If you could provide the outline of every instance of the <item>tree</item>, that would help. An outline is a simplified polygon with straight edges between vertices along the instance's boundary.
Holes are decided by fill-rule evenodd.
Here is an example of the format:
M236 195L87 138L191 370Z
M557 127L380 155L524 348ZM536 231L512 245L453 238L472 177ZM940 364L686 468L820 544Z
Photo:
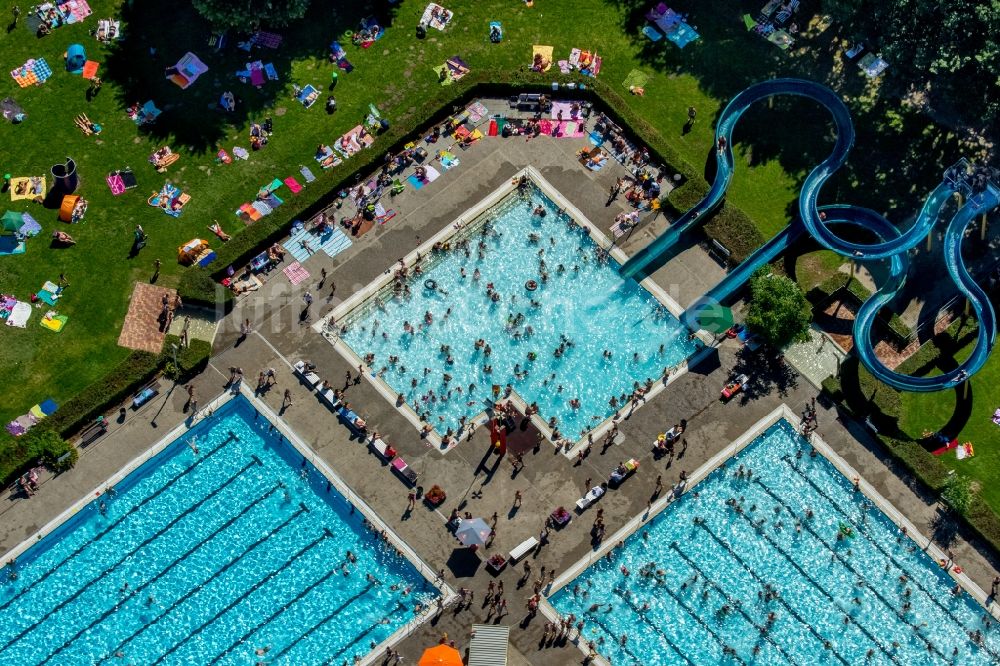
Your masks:
M262 23L270 27L281 27L304 16L312 0L192 0L194 8L217 29L231 28L247 30L251 24Z
M1000 0L823 0L823 9L845 28L844 32L879 52L891 64L885 78L896 94L903 95L913 91L925 94L930 105L979 130L989 130L1000 116Z
M812 316L811 308L801 288L792 280L787 277L772 274L767 267L762 267L753 276L750 283L751 298L746 320L748 327L776 348L780 348L791 342L802 342L808 340L808 331Z

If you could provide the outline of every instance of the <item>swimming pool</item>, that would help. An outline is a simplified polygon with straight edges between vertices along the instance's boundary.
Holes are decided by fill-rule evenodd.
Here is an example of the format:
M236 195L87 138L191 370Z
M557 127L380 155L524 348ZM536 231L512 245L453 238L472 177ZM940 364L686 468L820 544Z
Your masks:
M413 565L375 531L366 528L368 521L242 396L231 401L88 504L0 573L0 651L6 664L210 664L351 662L415 618L415 604L426 605L439 595Z
M523 194L513 193L439 243L420 263L420 273L409 272L409 296L396 293L391 283L337 319L341 340L386 382L394 396L399 394L440 433L456 430L482 411L494 387L510 387L528 403L536 402L543 421L554 421L562 436L576 440L615 413L611 400L626 404L636 385L651 385L664 376L665 369L679 366L700 347L659 299L634 281L620 279L614 258L598 258L602 248L590 237L590 229L565 213L533 183ZM545 215L533 214L540 205Z
M549 602L561 615L574 614L585 622L583 637L614 664L841 664L995 664L1000 653L1000 634L983 624L984 608L967 594L953 595L954 580L845 478L823 455L817 455L786 420L778 422L609 553L554 594ZM982 631L982 647L973 643L968 632Z

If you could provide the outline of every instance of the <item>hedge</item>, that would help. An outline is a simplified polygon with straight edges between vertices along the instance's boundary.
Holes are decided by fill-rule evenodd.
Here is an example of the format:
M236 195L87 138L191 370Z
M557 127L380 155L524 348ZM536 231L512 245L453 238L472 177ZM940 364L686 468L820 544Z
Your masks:
M725 203L705 224L703 228L705 233L725 247L730 253L729 262L734 265L742 262L765 243L765 239L749 217L739 209Z
M873 295L859 280L839 274L835 274L811 289L806 296L816 306L823 304L835 294L842 290L852 295L861 304ZM887 318L884 308L877 316L897 338L897 344L906 345L914 335L913 330L895 313L890 313Z
M15 438L0 450L0 476L6 485L32 467L41 462L58 472L63 471L76 462L78 455L77 450L51 429L45 429L40 424L21 437ZM66 458L59 460L65 453L70 453Z

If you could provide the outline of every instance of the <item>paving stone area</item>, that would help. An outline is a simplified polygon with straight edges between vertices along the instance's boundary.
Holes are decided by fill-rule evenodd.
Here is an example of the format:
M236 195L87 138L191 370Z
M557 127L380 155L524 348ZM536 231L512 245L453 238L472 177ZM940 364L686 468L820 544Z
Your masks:
M162 300L165 295L172 305L176 296L176 290L140 282L136 282L130 301L129 308L117 344L131 349L157 353L161 351L165 333L161 317L163 307Z

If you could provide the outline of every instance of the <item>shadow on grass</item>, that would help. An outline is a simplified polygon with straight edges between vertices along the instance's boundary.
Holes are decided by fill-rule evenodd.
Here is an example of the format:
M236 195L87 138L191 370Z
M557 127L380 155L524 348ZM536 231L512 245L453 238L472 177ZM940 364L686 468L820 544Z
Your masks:
M247 35L228 33L226 47L219 51L207 44L213 28L187 3L169 8L170 20L164 20L165 9L156 3L127 3L122 9L123 39L115 43L102 67L102 79L114 83L122 109L152 100L163 113L156 121L140 129L155 141L172 142L200 154L214 152L233 126L241 127L251 120L262 120L265 113L282 116L281 106L297 104L290 83L293 62L311 61L316 64L313 85L326 95L334 70L342 77L351 76L329 61L329 46L333 40L340 40L350 59L358 50L344 36L345 30L356 30L361 20L373 12L362 3L346 3L333 10L324 3L314 3L305 18L275 32L284 36L278 49L256 47L249 53L236 47ZM182 89L164 77L165 69L172 66L188 51L195 53L210 68L187 89ZM278 81L266 81L259 89L236 78L236 72L244 70L247 63L257 60L273 64L278 75ZM383 26L391 25L397 6L379 2L381 10L377 17ZM227 113L219 106L221 94L231 90L237 101L235 110ZM322 114L322 101L312 111ZM330 26L331 10L334 15L333 29L325 26Z

